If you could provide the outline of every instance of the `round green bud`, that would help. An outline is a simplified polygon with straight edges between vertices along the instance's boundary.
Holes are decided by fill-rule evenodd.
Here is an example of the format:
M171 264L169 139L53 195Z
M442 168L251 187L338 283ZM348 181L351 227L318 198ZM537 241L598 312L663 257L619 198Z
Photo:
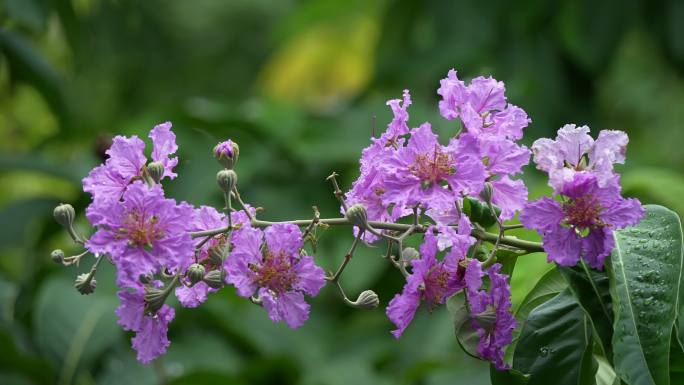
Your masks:
M402 258L404 261L408 261L419 258L419 253L415 248L411 247L407 247L403 249L402 254Z
M205 269L203 265L196 263L192 263L194 264L190 265L187 271L186 276L192 285L194 285L198 282L202 280L205 274Z
M486 182L483 189L480 194L485 203L491 204L492 203L493 195L493 186L491 182Z
M217 172L217 183L224 193L230 194L236 186L238 177L235 171L229 169L225 169Z
M94 278L90 278L90 276L88 273L84 273L77 276L74 286L77 290L77 291L83 295L87 295L92 293L96 290L97 282Z
M224 283L225 275L223 271L217 270L213 270L204 275L203 281L210 287L215 289L219 289L223 287Z
M61 264L64 262L65 254L62 249L56 249L52 251L50 255L52 260L56 263Z
M154 182L158 184L163 177L165 172L165 168L163 164L161 162L155 161L157 162L151 162L151 163L147 165L147 170L149 175Z
M68 204L59 204L53 211L53 216L57 223L68 229L72 227L75 217L75 211L72 205Z
M378 296L374 291L370 290L366 290L361 293L360 294L355 302L353 303L356 308L367 310L371 310L377 308L379 304L379 300Z
M144 302L144 309L146 314L155 314L163 305L169 293L165 290L154 288L156 287L147 286L145 287Z
M361 229L368 229L368 220L367 211L365 207L361 204L355 204L348 208L345 214L346 219L351 223Z

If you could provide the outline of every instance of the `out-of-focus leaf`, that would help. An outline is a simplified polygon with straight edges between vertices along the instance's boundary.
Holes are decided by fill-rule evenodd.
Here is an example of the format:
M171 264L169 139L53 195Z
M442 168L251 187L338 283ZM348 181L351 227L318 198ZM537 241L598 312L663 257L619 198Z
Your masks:
M87 296L81 295L75 290L71 281L60 277L54 277L45 282L37 296L34 315L35 340L42 352L60 368L60 378L63 383L69 383L79 368L88 368L104 352L115 344L121 337L121 328L117 325L114 311L117 305L115 298L111 293L99 291Z
M515 311L516 318L520 320L526 319L529 314L533 309L554 297L565 289L567 285L557 268L554 268L550 270L540 278L534 287L525 297Z
M571 293L566 289L551 300L534 309L525 322L516 349L513 360L513 368L519 371L530 375L529 384L552 384L564 385L591 384L595 383L595 374L598 365L594 360L592 354L592 330L589 321Z
M176 378L167 383L170 385L215 385L219 384L232 385L239 385L245 383L234 377L221 372L208 371L195 371Z
M635 196L640 197L642 201L652 202L663 205L672 209L680 214L684 214L684 203L681 198L684 194L684 177L681 173L659 168L632 168L622 173L621 182L625 196Z
M7 374L14 373L20 374L31 381L36 384L46 384L54 381L54 374L52 370L52 366L42 358L35 357L19 350L12 337L4 328L0 328L0 346L3 346L0 350L0 368L2 372Z
M612 327L613 323L612 306L609 288L609 280L606 274L589 268L584 261L580 261L580 264L574 267L558 267L558 269L567 282L570 290L586 313L590 320L606 357L608 357L608 362L612 361L612 345L611 341L613 332Z
M12 76L29 82L37 88L43 95L55 114L63 118L67 118L67 108L61 88L61 81L59 75L43 57L40 52L34 49L27 41L15 34L7 30L0 30L0 49L9 63Z
M35 171L57 177L63 178L76 184L80 184L81 179L85 176L84 170L80 164L66 164L62 162L58 162L53 159L47 159L44 155L33 153L25 154L0 154L0 171L7 171L22 170Z
M32 199L22 200L13 202L0 209L0 223L3 229L0 233L0 249L22 245L26 238L26 233L31 225L37 220L41 220L45 218L46 213L51 213L52 210L59 202L54 199L48 198L34 198Z
M41 0L4 0L5 6L7 11L12 18L19 21L23 24L37 31L44 29L48 11L49 2Z
M645 215L637 226L615 231L616 244L607 267L614 313L613 360L615 371L623 381L633 385L651 384L662 385L669 385L669 359L671 335L677 314L677 298L679 293L682 264L682 234L680 221L675 212L661 206L647 205Z

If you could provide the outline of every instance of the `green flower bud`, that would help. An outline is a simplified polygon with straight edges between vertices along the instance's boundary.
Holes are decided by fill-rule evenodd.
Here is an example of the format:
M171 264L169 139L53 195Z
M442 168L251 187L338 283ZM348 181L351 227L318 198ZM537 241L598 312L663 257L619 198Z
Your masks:
M225 169L217 172L217 182L219 186L225 194L230 194L236 186L238 177L235 171L229 169Z
M354 303L353 301L354 307L361 309L367 310L371 310L377 308L379 304L379 300L378 296L374 291L370 290L366 290L361 293L360 294Z
M407 247L403 249L402 254L402 260L407 261L408 261L419 258L419 253L415 248L409 247Z
M165 171L165 169L164 165L160 162L153 162L147 165L147 170L150 177L154 182L158 184L164 175Z
M209 249L208 258L212 265L217 266L221 266L225 257L224 247L220 245L215 245L217 246L214 246Z
M194 285L198 282L202 280L205 274L205 270L204 266L200 264L195 263L191 265L190 266L187 271L186 276L192 285Z
M222 288L224 284L225 274L223 271L217 270L212 270L204 276L203 280L206 284L212 288L217 289Z
M491 182L486 182L482 191L480 194L485 203L490 204L492 203L493 193L493 186Z
M219 162L222 166L229 170L233 168L237 162L239 155L239 146L234 142L230 140L227 140L216 145L213 150L214 156Z
M168 291L163 289L159 289L149 286L145 286L144 303L144 309L146 314L155 314L163 306L168 295Z
M77 290L77 291L83 295L87 295L92 293L95 291L97 283L95 279L91 277L89 273L85 273L77 276L74 286Z
M348 208L345 214L346 219L351 223L361 229L368 229L368 220L367 211L365 207L361 204L355 204Z
M75 211L72 205L68 204L60 204L54 209L53 213L55 221L67 229L72 228L75 217Z
M52 260L56 263L61 264L64 262L65 254L62 249L57 249L52 251L50 255Z

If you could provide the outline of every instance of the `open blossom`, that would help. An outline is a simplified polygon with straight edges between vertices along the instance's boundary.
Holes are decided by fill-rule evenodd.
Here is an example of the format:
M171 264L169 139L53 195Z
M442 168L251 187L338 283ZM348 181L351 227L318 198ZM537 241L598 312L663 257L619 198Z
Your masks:
M479 340L477 351L479 356L492 362L498 370L507 369L504 359L504 348L512 342L512 335L517 323L511 312L511 297L510 286L506 275L500 273L501 265L497 263L490 267L486 273L490 283L488 291L483 288L482 279L485 275L478 260L472 260L465 272L466 291L468 302L468 307L471 314L473 328L478 332Z
M239 295L245 297L250 297L256 294L274 322L284 321L292 328L298 328L308 319L309 307L303 295L316 296L325 283L325 273L320 267L316 266L313 257L299 253L303 246L301 230L293 224L275 224L264 230L248 227L238 233L233 242L234 247L225 263L225 269L227 273L226 282L235 286Z
M137 360L145 365L165 353L170 343L167 336L168 326L170 322L174 319L175 313L174 309L165 304L154 314L145 314L144 291L139 287L134 290L121 290L118 294L120 301L120 306L115 310L118 317L118 323L126 330L135 332L135 336L131 340L132 346L137 352Z
M565 182L573 179L574 174L590 172L596 175L598 184L602 187L611 182L614 174L613 167L615 163L624 163L628 137L624 132L613 130L602 130L595 141L589 134L590 130L587 126L578 127L573 124L568 124L559 129L555 140L544 138L536 140L532 147L537 168L549 173L551 187L558 191L562 188Z
M446 146L441 145L438 141L437 135L433 133L430 124L426 123L412 130L407 145L398 149L392 156L383 162L383 167L386 177L384 182L385 190L382 199L387 204L393 204L405 207L420 205L426 208L450 208L458 198L466 194L478 194L484 186L485 171L481 161L466 154L459 153L454 145Z
M565 266L576 265L582 257L590 266L602 270L605 257L609 255L614 247L613 231L631 225L637 224L645 212L638 199L626 199L621 197L618 176L614 175L610 181L603 187L599 185L599 177L592 172L574 173L571 180L564 181L559 187L562 202L545 197L527 204L520 217L521 222L528 228L534 229L543 234L543 246L548 255L549 260Z
M437 306L445 303L446 299L464 287L463 277L464 269L459 266L459 262L464 259L467 251L467 245L465 248L456 246L451 249L440 262L436 257L438 252L437 239L431 227L426 234L424 241L420 248L420 258L411 261L412 270L401 293L396 295L390 302L386 312L387 316L398 328L391 333L397 338L401 336L412 320L421 302L425 302L430 310Z
M530 153L529 149L515 142L523 137L523 129L531 122L524 110L507 102L505 96L505 87L503 83L492 78L478 77L472 80L469 85L458 79L456 72L452 69L442 81L437 93L443 97L439 104L442 116L449 120L460 118L467 131L458 137L458 152L468 154L482 160L486 170L486 177L493 187L492 202L502 209L500 217L504 220L511 219L523 206L527 199L527 189L522 180L511 179L515 175L522 172L522 168L529 163Z
M119 136L114 137L111 147L106 151L108 158L105 163L93 169L83 180L83 188L93 196L94 200L103 199L111 199L118 200L126 189L128 185L134 181L143 177L143 171L148 159L144 156L145 143L135 135L131 137ZM163 177L173 179L178 175L172 171L178 162L178 157L170 157L178 148L175 142L176 136L171 130L171 123L167 122L156 126L150 131L149 136L152 140L153 146L151 157L153 161L161 163L164 167Z
M97 229L86 244L89 251L99 254L109 254L117 269L117 283L121 286L128 286L137 284L140 275L156 274L164 269L174 272L187 268L192 262L194 244L188 233L188 219L193 217L193 208L185 203L177 204L175 200L164 198L160 185L149 187L139 180L131 184L123 194L122 200L96 200L88 207L86 214L89 220Z

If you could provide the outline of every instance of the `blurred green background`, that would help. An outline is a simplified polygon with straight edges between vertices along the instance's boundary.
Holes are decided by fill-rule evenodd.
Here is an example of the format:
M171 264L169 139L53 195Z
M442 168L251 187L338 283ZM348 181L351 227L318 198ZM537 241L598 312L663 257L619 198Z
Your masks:
M150 366L138 365L129 346L129 335L118 328L114 314L117 303L110 267L98 273L98 292L84 298L71 287L76 274L89 268L91 259L79 268L57 266L48 259L51 249L64 248L68 255L79 252L51 219L53 205L71 201L81 212L90 199L81 191L80 179L99 162L112 134L145 134L156 123L172 120L180 148L179 178L166 184L167 195L196 204L221 204L213 176L218 168L209 151L216 142L228 138L238 141L242 151L238 168L243 196L254 205L266 208L263 219L309 218L314 203L326 217L339 213L325 176L339 171L344 190L357 177L359 152L367 145L373 116L382 130L391 116L384 102L409 87L415 104L410 109L412 127L428 119L443 134L453 133L455 125L440 118L436 107L438 82L452 66L466 79L485 73L506 82L508 100L524 108L533 120L524 138L527 144L542 136L552 136L563 123L587 124L594 129L623 129L631 136L627 165L621 168L625 193L648 203L661 203L684 215L684 32L684 2L680 1L436 1L322 1L0 0L0 384L487 384L490 367L459 352L446 309L420 314L399 342L393 339L382 308L371 312L349 311L328 287L312 302L311 320L299 331L271 323L263 310L239 298L228 287L199 309L179 310L169 332L172 343L167 355ZM369 287L379 293L383 306L401 288L402 280L379 256L382 248L361 248L342 282L352 297ZM317 259L331 269L340 261L351 238L345 229L331 229L321 235ZM547 267L543 255L532 255L519 262L513 278L515 301L519 301ZM545 180L529 166L525 176L533 198L547 192ZM79 228L89 231L81 214Z

